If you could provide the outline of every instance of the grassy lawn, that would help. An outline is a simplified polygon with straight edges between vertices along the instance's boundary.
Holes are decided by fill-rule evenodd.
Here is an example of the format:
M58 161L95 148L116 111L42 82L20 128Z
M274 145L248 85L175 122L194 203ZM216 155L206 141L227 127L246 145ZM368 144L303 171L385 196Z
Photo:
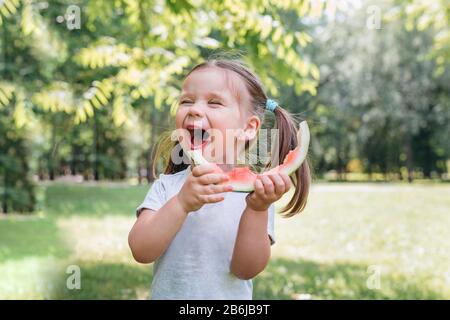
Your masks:
M276 242L269 267L254 280L254 299L429 299L439 298L450 299L450 185L438 184L345 184L315 184L310 198L308 208L302 215L290 219L276 218ZM152 274L150 266L139 265L133 261L127 245L127 234L134 221L134 209L142 200L148 188L104 184L96 186L55 184L40 187L44 198L41 212L32 216L11 215L0 219L0 299L144 299L148 297ZM66 289L67 270L70 265L79 265L81 272L81 290Z

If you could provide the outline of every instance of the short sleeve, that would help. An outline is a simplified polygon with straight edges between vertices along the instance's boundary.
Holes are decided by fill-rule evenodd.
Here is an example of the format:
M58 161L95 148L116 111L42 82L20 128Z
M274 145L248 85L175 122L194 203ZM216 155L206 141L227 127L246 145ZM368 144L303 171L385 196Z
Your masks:
M270 240L272 246L275 242L274 221L275 223L275 205L273 204L269 207L268 212L268 233Z
M150 188L144 200L136 209L136 214L138 217L143 208L144 209L150 209L156 211L162 207L166 201L166 191L162 181L161 177L155 181Z

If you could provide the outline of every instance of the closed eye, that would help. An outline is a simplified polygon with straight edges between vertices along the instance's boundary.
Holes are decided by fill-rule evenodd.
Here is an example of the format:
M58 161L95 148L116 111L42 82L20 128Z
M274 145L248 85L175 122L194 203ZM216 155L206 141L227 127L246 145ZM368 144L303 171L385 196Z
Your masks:
M223 106L223 103L220 101L216 100L212 100L208 102L208 104L217 105Z
M182 104L191 104L194 102L190 100L183 100L179 103Z

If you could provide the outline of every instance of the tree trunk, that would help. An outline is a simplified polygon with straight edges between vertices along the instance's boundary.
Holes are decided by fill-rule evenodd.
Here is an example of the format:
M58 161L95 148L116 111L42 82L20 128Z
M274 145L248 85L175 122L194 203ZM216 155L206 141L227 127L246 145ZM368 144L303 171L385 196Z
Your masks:
M409 132L407 132L406 135L405 147L406 151L406 164L408 175L408 181L410 184L413 180L414 168L414 163L412 147L412 141L411 136Z
M95 109L94 108L94 113L93 138L93 152L94 156L93 167L94 180L97 181L99 180L99 173L98 162L99 164L98 157L98 146L99 148L98 141L98 128L97 113Z
M137 168L138 180L138 184L141 185L142 183L143 177L142 173L142 169L141 156L139 156L137 162Z
M431 139L432 131L429 129L423 129L421 133L420 133L423 140L423 147L422 151L424 152L424 157L422 166L423 168L424 177L430 179L431 177L431 173L433 169L433 167L435 155L432 149L431 144Z
M8 198L8 190L7 185L8 187L7 178L7 170L5 170L4 173L4 190L3 195L2 208L2 212L5 214L9 213L8 212L8 208L7 204Z
M55 167L54 154L55 154L54 150L56 150L56 131L55 120L53 116L52 115L50 125L51 123L51 141L50 148L48 152L48 156L47 158L48 164L47 163L49 178L52 182L55 178Z
M342 181L343 179L343 161L341 155L341 145L339 139L338 140L336 144L336 152L337 160L336 167L338 175L338 180Z
M71 175L76 175L76 155L75 148L72 143L71 148L71 152L70 169Z
M45 166L42 162L41 158L39 158L38 161L38 177L39 181L43 181L45 177L45 171L44 166Z

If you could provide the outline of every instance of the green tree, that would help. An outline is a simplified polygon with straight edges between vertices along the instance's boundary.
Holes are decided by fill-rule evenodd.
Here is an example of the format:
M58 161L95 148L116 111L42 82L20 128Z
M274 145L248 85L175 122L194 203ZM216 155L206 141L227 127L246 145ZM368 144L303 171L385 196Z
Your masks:
M320 122L318 155L321 159L322 169L327 168L326 164L331 162L340 172L352 156L361 159L367 172L399 172L402 167L407 167L408 179L412 181L414 171L420 171L429 178L432 172L441 173L445 170L444 164L449 155L444 151L448 145L441 137L443 132L449 132L444 119L448 119L450 110L448 102L449 83L449 72L436 73L437 62L433 59L425 59L434 45L434 29L419 30L406 28L405 20L384 21L380 30L366 28L367 14L366 7L373 2L368 2L362 8L349 11L346 16L332 23L326 23L321 29L314 47L314 62L320 66L322 77L317 96L311 100L311 106L315 111L314 117Z
M161 1L139 0L60 1L36 2L29 0L5 0L0 3L1 57L0 105L13 120L7 130L24 131L24 140L28 137L39 146L22 153L37 159L22 159L27 163L35 163L40 176L52 178L68 169L72 173L82 173L85 177L106 178L123 178L126 171L125 162L134 163L136 168L148 167L157 137L168 125L167 119L174 113L181 79L187 69L216 50L229 49L244 53L246 59L258 72L274 97L279 94L278 84L292 86L297 93L306 92L314 94L319 75L318 69L302 55L311 40L300 20L306 17L318 17L326 8L323 3L306 0L282 1ZM73 17L66 14L69 5L79 6L81 15L81 29L69 30L66 25ZM144 140L135 139L133 146L140 148L132 153L138 160L130 160L122 147L128 143L126 133L135 138L140 133ZM148 171L148 180L154 179ZM33 135L25 134L34 129ZM148 162L143 165L142 156Z

